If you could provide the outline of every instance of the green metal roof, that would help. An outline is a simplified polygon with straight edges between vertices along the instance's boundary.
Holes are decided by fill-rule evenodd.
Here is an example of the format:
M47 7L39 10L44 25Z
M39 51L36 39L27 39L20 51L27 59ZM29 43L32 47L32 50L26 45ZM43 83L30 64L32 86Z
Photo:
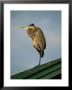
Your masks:
M39 65L31 69L25 71L11 76L11 79L52 79L50 78L55 79L53 78L57 79L61 78L61 59L56 59L58 60L54 60L50 62L46 63L42 65Z

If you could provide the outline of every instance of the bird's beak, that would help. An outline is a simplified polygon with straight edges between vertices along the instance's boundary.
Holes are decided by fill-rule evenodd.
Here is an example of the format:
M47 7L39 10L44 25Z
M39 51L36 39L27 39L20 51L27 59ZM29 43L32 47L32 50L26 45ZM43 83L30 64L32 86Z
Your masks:
M16 27L19 29L24 29L24 26L19 26L21 27Z
M27 26L23 28L26 30L28 30L29 27Z
M22 26L18 27L18 28L26 30L28 30L29 27L28 26L24 27L25 26Z
M19 29L28 30L29 28L29 26L23 27L25 26L16 27Z

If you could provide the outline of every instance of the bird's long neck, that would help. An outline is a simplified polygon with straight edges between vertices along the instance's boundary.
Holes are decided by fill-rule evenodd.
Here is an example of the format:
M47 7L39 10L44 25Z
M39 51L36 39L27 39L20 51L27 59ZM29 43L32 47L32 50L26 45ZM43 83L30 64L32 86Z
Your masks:
M34 39L36 31L35 29L31 29L31 28L27 30L27 33L32 40Z

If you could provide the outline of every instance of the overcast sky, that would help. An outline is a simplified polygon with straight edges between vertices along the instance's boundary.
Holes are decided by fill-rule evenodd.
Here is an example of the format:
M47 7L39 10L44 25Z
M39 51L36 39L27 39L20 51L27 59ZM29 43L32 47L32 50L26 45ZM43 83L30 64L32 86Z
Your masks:
M33 23L41 28L44 33L46 40L46 45L45 54L41 61L41 64L43 64L51 61L61 57L61 12L59 11L11 11L11 21L10 19L11 23L11 75L21 72L34 67L39 64L39 56L38 52L34 49L32 45L32 41L28 36L26 31L22 29L18 29L19 26L26 26L32 23Z

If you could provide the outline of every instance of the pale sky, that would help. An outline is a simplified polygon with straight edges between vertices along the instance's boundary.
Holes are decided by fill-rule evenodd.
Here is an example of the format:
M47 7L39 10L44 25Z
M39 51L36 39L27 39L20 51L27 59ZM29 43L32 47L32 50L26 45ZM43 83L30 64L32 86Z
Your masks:
M22 71L24 71L34 67L39 64L39 56L38 52L34 49L32 45L32 41L28 36L26 31L22 29L18 29L19 26L26 26L32 23L33 23L41 28L44 33L46 40L46 45L45 54L41 61L41 64L43 64L51 61L61 57L61 11L11 11L11 32L10 30L11 34L11 64L10 62L11 66L11 75L18 73Z

